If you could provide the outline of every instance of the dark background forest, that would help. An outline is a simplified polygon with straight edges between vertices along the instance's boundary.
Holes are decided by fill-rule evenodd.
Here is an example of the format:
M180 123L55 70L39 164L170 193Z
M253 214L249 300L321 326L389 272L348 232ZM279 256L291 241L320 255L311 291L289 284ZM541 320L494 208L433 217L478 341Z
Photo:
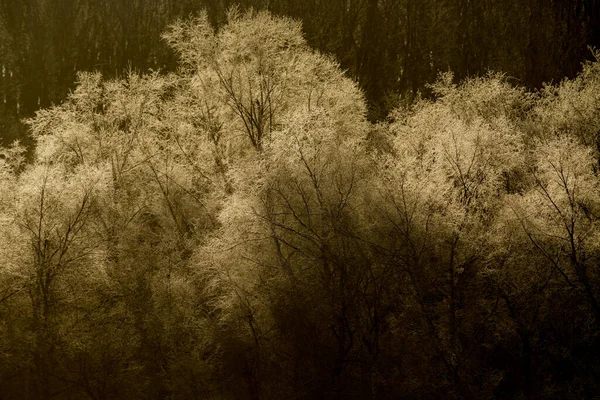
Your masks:
M73 88L77 71L99 71L106 77L120 76L128 68L143 72L153 70L172 71L176 66L174 55L160 39L161 32L178 17L185 17L206 8L214 24L223 23L227 7L235 3L301 19L308 44L322 52L333 54L350 76L359 82L368 97L370 120L381 120L399 102L410 101L417 92L428 94L425 84L433 82L439 71L452 70L458 79L482 74L489 69L504 72L518 84L531 89L540 88L543 82L556 82L576 74L582 61L592 58L587 46L600 46L600 0L384 0L139 0L131 1L109 0L1 0L0 5L0 131L5 145L16 138L27 141L26 130L18 119L31 116L37 109L60 103Z

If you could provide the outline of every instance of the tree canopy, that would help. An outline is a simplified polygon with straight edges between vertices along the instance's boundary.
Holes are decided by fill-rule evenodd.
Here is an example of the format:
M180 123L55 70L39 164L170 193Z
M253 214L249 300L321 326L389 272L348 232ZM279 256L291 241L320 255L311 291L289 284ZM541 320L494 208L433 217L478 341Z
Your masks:
M106 78L123 77L129 68L146 74L151 70L174 71L177 66L175 54L159 37L174 20L206 9L208 19L218 27L225 23L228 8L236 2L241 9L253 8L300 20L307 44L323 53L334 56L348 76L357 82L364 91L371 121L382 121L398 104L410 102L419 93L429 97L431 93L426 85L435 82L438 72L452 70L458 79L483 75L490 69L504 72L527 89L540 89L544 82L558 82L565 77L574 78L582 61L592 59L588 46L600 46L600 0L532 0L525 4L520 0L330 0L200 0L190 1L152 0L123 2L119 0L64 0L51 2L40 0L3 0L0 4L0 133L4 146L16 139L28 142L27 129L19 120L32 116L38 109L61 103L75 87L78 71L100 71Z
M141 73L131 69L118 78L98 72L78 72L76 86L61 103L41 109L26 122L36 146L31 162L26 162L26 149L17 143L0 150L0 394L7 399L211 399L580 398L593 397L600 389L600 333L599 214L600 59L584 63L580 73L534 93L498 72L465 79L446 71L425 89L431 94L394 107L384 121L369 122L372 95L362 82L353 80L332 57L312 49L299 21L268 12L232 7L217 25L210 10L172 23L161 36L177 55L178 67L170 71ZM367 7L367 19L389 15L376 11Z

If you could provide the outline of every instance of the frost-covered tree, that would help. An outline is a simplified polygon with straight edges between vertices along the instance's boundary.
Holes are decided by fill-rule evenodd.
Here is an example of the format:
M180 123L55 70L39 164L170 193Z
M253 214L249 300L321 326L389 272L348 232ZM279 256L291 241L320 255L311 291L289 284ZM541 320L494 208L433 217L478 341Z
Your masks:
M287 18L277 17L265 12L241 12L236 8L231 8L227 16L227 23L217 31L211 26L206 13L188 21L179 21L163 36L180 55L182 72L189 80L190 96L186 96L186 111L192 118L194 125L203 127L218 149L226 146L228 156L245 152L249 148L261 150L273 131L281 131L297 115L321 108L328 109L333 117L348 130L352 129L354 123L361 121L366 110L361 93L355 89L355 84L344 77L335 61L310 49L306 44L299 22Z
M202 89L221 93L221 104L215 109L227 116L220 125L223 143L230 149L226 157L231 191L219 215L220 233L197 253L198 267L211 271L217 308L230 335L244 339L248 358L244 363L259 366L246 369L242 376L248 381L248 390L256 396L289 396L294 386L308 395L320 385L315 383L301 389L302 381L315 379L329 386L328 380L341 380L347 359L361 347L350 344L359 331L368 332L368 328L360 325L359 313L369 312L360 302L360 290L369 291L371 282L361 281L370 271L350 265L359 262L352 248L361 241L353 236L361 215L359 206L370 169L362 141L367 133L364 101L355 84L343 76L332 61L308 49L296 23L262 13L243 15L231 13L229 21L212 39L215 52L206 57L202 53L190 80L206 82L212 75L215 85ZM278 372L273 368L279 362L292 368L294 357L275 358L270 349L275 343L295 355L310 352L301 369L327 371L324 375L285 372L279 384L267 383L266 376ZM193 28L176 26L169 37L173 39ZM300 325L296 325L283 310L302 314ZM313 342L299 333L318 329ZM297 290L299 298L290 298L290 290ZM342 390L341 382L337 382L335 390ZM197 21L194 30L203 25ZM204 99L216 98L202 94Z
M175 77L152 75L143 77L131 73L122 80L103 81L98 74L81 74L79 85L64 104L41 112L29 122L38 143L34 163L21 174L14 185L14 213L9 217L14 231L7 230L3 244L15 239L25 247L13 249L9 262L24 278L38 276L31 292L33 327L40 349L34 361L37 373L35 389L43 397L65 385L58 380L49 381L50 370L57 370L75 384L77 390L99 397L128 396L136 391L150 395L167 390L171 377L161 378L160 368L169 368L170 354L190 355L190 351L177 343L172 335L186 329L174 317L184 311L177 299L191 289L186 261L195 242L214 227L214 212L219 196L212 196L219 176L211 176L210 162L195 162L203 158L183 122L177 122L169 97L176 85ZM53 352L57 345L58 328L66 330L61 335L61 356ZM128 389L124 383L128 378L138 384ZM150 349L160 345L164 350L158 354ZM190 385L191 377L182 378L182 385ZM27 273L28 258L36 260ZM99 332L97 326L107 326L106 330Z
M381 165L383 172L379 185L378 233L384 251L393 261L399 277L405 285L403 298L413 298L416 316L434 348L429 363L438 362L445 378L436 382L436 387L452 387L456 396L470 396L470 361L466 355L473 350L484 327L477 319L492 312L495 303L481 302L474 288L481 284L480 275L486 254L492 247L489 235L490 227L507 193L515 190L516 183L512 181L523 167L524 137L517 123L520 116L518 111L526 101L523 91L511 87L501 76L493 75L454 86L451 74L444 74L433 87L438 97L435 102L421 101L409 109L399 109L392 115L395 120L389 128L393 146ZM493 386L493 371L482 369Z

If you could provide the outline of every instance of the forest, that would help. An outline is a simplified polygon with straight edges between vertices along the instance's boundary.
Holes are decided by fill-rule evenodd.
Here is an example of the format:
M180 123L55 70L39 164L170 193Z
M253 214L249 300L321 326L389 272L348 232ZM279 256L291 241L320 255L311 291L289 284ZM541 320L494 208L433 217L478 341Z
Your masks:
M276 1L245 7L216 2L198 11L185 1L110 2L88 3L76 0L9 2L0 0L0 37L4 90L4 146L0 148L0 399L592 399L600 393L600 52L595 47L600 1L552 2L530 1L518 15L503 7L524 7L516 1ZM347 17L329 25L318 19L306 21L303 13L326 18L320 7L331 7L329 16ZM515 35L519 28L539 19L534 35ZM55 24L67 10L82 25ZM494 27L493 20L506 28L501 35L475 34ZM141 9L175 17L169 21L136 11ZM440 34L454 22L461 36ZM384 33L397 39L378 40ZM464 12L465 20L449 12Z
M367 100L368 118L371 122L385 120L390 111L402 104L412 102L419 93L429 98L433 93L426 85L435 82L439 71L452 70L458 80L483 75L489 70L504 72L516 84L531 90L541 89L544 82L558 84L564 77L575 78L582 62L594 60L587 46L600 47L600 0L127 0L0 0L0 144L7 145L17 138L29 148L33 145L22 119L33 116L36 110L61 103L74 88L78 71L101 72L105 79L121 77L128 68L143 73L155 70L174 73L177 68L177 57L160 36L173 21L206 10L211 23L217 28L226 23L226 10L236 2L243 9L267 10L276 15L302 20L304 37L310 47L334 56L349 77L358 82Z

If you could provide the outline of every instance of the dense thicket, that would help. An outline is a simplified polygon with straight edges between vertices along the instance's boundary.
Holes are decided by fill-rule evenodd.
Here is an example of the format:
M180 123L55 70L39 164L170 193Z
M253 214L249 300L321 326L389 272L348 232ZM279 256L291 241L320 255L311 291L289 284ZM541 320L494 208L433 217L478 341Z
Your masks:
M100 73L79 73L76 88L62 104L42 110L27 121L37 145L33 162L24 164L24 149L16 145L0 149L0 396L7 399L385 399L592 398L600 389L600 221L600 61L588 62L578 76L533 95L496 73L455 83L451 73L442 74L429 88L434 96L393 110L387 123L369 124L365 96L334 60L309 48L299 22L265 13L245 13L234 7L219 30L214 29L208 13L172 24L162 38L178 54L179 72L170 75L129 73L120 79L104 79Z
M458 79L484 74L489 69L503 71L527 88L540 88L542 82L559 81L565 76L574 77L582 61L591 58L587 45L600 46L600 0L530 0L418 0L240 0L241 6L263 9L301 19L309 46L334 55L348 75L356 80L365 91L371 120L382 120L399 102L410 101L418 91L430 94L425 85L434 81L439 71L453 70ZM32 0L1 0L0 5L0 134L5 146L17 137L27 141L26 129L18 119L33 115L34 110L62 102L74 85L77 71L101 71L105 77L122 76L128 67L144 72L154 68L172 72L175 66L173 54L160 40L160 33L177 18L207 8L212 22L218 25L225 21L225 11L234 0L198 0L194 1L150 0L139 1L103 0L66 0L54 1Z

